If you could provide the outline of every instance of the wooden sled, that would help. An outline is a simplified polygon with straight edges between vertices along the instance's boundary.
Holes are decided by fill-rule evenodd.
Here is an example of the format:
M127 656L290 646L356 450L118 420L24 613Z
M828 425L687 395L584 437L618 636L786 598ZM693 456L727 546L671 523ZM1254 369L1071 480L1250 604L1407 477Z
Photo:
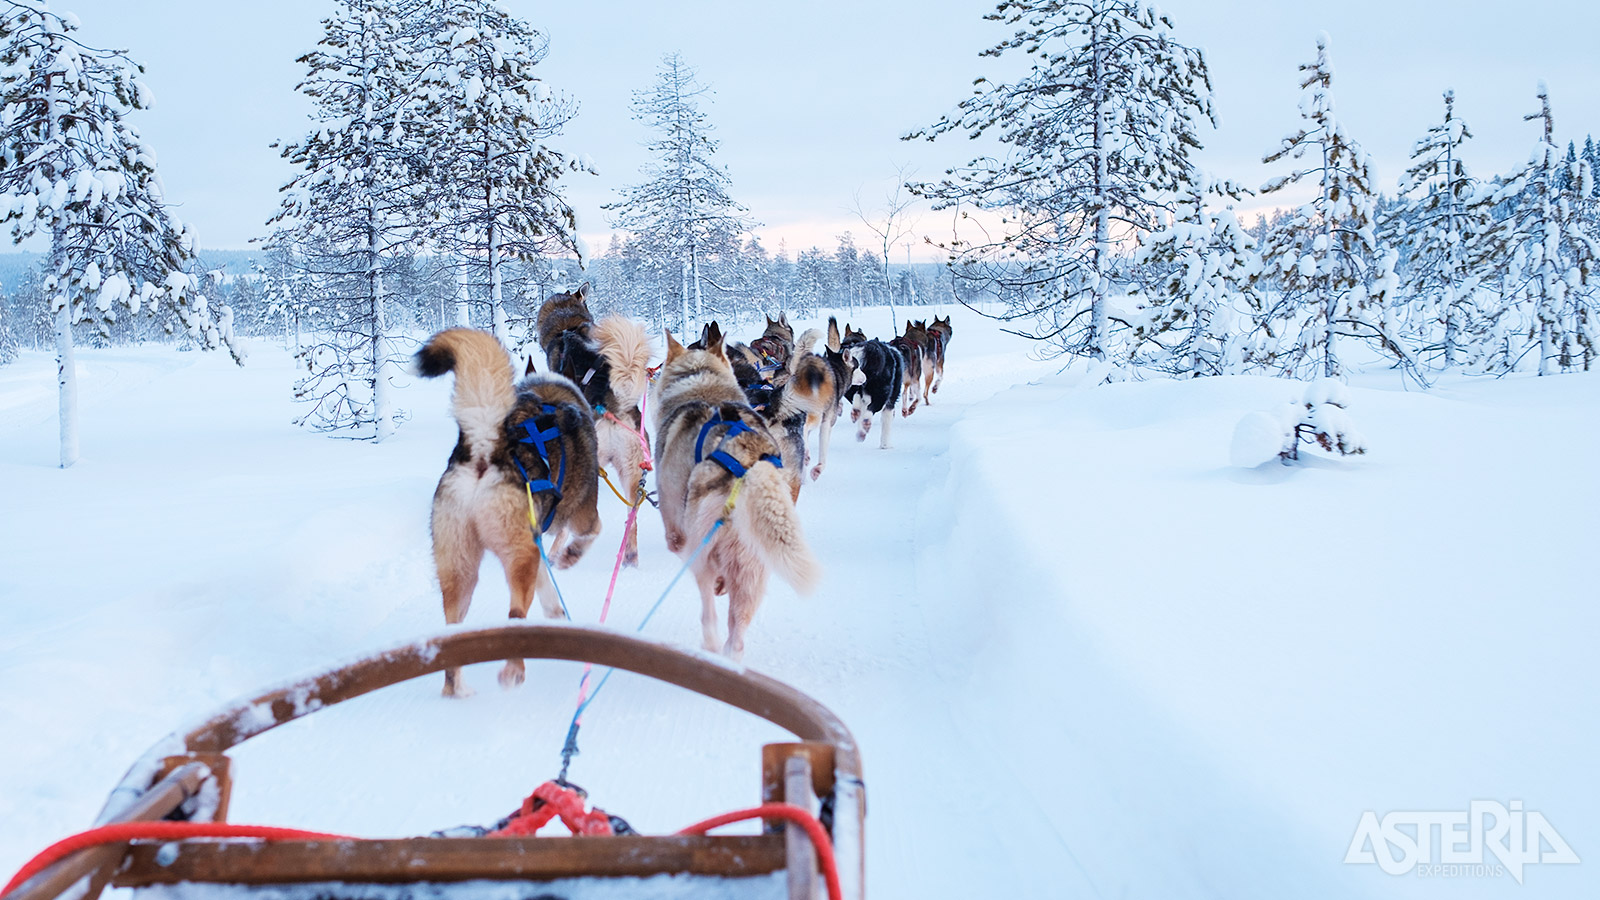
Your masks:
M805 830L769 820L765 834L730 836L703 835L280 840L189 839L134 841L82 849L44 869L3 896L5 900L94 900L106 886L158 889L181 884L184 899L203 886L207 896L270 887L273 898L400 900L482 896L577 900L589 897L668 896L766 897L812 900L825 894L817 854ZM231 782L228 749L260 733L320 709L395 683L466 665L515 657L580 661L646 675L737 707L789 730L799 742L764 746L762 802L785 802L815 813L820 801L831 808L831 841L842 897L857 900L864 896L864 793L860 757L849 731L829 710L800 692L771 678L623 634L569 626L521 625L452 633L393 650L268 693L221 712L186 734L170 736L146 754L113 791L96 825L185 819L184 810L197 810L191 821L225 822Z

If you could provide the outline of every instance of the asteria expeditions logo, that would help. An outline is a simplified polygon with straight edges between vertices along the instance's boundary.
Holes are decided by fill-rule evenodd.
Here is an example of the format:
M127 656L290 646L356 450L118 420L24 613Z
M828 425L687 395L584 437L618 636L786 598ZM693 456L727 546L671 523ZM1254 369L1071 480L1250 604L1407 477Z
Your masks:
M1507 873L1522 885L1525 866L1532 864L1576 864L1582 861L1539 811L1524 811L1521 800L1512 800L1508 806L1495 801L1472 801L1467 811L1392 811L1380 818L1372 811L1364 811L1343 861L1348 864L1376 864L1388 875L1404 875L1414 871L1421 877L1496 876Z

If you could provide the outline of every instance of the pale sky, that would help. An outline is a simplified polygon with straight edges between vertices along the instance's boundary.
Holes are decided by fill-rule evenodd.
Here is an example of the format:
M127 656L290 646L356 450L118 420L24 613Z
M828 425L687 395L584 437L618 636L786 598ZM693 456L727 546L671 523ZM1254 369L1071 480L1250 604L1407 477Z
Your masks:
M967 159L975 147L963 138L906 144L899 135L935 121L968 94L974 77L1006 71L977 53L1003 37L1002 27L981 20L994 4L975 0L818 0L792 6L760 3L502 0L507 8L550 36L550 52L541 69L546 82L580 102L579 115L553 145L592 157L600 175L564 179L585 238L595 252L603 251L611 229L601 205L615 199L617 188L638 181L648 136L629 111L630 92L650 85L662 54L678 50L715 92L708 109L737 200L748 206L770 251L785 237L791 253L815 243L829 249L847 228L864 244L867 232L850 210L857 194L870 210L892 185L896 167L907 163L928 178ZM1312 59L1319 30L1331 34L1337 109L1350 134L1375 158L1381 188L1392 194L1413 144L1442 113L1441 91L1455 88L1458 112L1476 133L1466 159L1479 176L1506 171L1526 159L1538 132L1520 117L1537 110L1536 83L1543 78L1550 88L1560 143L1600 130L1600 10L1586 0L1526 0L1516 3L1350 0L1330 4L1177 0L1166 5L1180 40L1206 49L1221 127L1204 135L1203 168L1255 188L1286 168L1262 166L1260 157L1297 126L1298 64ZM134 120L157 153L169 197L206 247L243 249L277 208L277 190L292 174L268 144L304 133L310 105L293 90L303 72L294 59L315 46L331 1L218 2L214 0L53 0L53 9L78 13L86 42L123 48L144 65L157 105ZM948 233L948 214L925 213L918 231ZM917 259L938 258L919 248Z

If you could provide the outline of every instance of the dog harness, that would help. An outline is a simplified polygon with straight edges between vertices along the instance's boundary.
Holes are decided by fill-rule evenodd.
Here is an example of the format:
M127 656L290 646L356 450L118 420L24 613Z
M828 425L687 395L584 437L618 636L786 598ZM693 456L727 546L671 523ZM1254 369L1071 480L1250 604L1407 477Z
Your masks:
M697 464L708 459L720 465L736 478L742 478L748 472L748 468L723 448L728 441L741 434L753 432L756 430L739 419L728 420L723 418L719 412L702 425L697 439L695 451L695 460ZM711 429L720 425L728 425L727 429L709 456L703 453L706 438ZM757 461L765 460L770 462L777 468L783 468L782 458L773 454L763 454Z
M561 500L565 474L566 453L562 453L555 483L547 479L532 479L523 465L513 453L512 460L521 474L530 493L550 492L555 496L540 528L541 533L548 531L556 511L556 506ZM560 429L555 425L541 431L532 418L521 423L528 434L517 443L531 444L548 471L550 464L548 443L560 437ZM559 410L551 404L542 404L544 414L554 414Z

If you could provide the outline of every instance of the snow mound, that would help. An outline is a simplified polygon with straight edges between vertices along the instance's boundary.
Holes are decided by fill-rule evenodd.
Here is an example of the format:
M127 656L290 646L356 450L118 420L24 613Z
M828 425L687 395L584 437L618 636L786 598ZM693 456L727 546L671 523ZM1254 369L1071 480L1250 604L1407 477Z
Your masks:
M1285 448L1286 436L1284 426L1273 413L1257 411L1246 414L1235 427L1230 448L1230 464L1237 467L1253 468L1278 458Z

